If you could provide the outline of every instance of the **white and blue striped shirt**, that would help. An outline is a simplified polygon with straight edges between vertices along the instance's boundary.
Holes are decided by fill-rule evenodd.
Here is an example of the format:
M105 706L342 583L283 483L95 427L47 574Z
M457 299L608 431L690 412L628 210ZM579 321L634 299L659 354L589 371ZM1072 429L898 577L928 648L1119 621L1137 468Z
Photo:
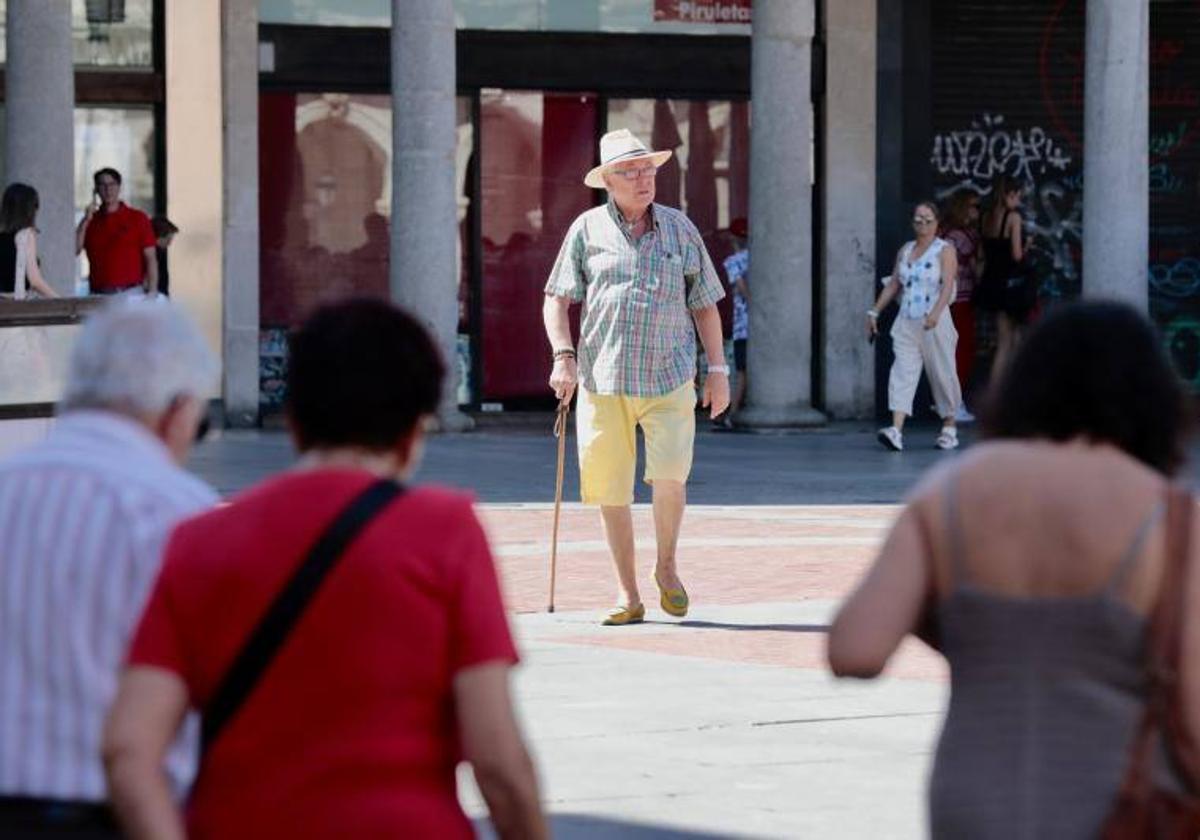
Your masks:
M100 757L102 729L131 634L158 572L167 536L181 518L214 505L218 497L210 487L175 465L166 447L139 424L106 411L75 411L60 418L45 441L0 463L0 796L23 796L94 802L108 798ZM183 787L194 772L194 737L177 743L169 764L176 786Z

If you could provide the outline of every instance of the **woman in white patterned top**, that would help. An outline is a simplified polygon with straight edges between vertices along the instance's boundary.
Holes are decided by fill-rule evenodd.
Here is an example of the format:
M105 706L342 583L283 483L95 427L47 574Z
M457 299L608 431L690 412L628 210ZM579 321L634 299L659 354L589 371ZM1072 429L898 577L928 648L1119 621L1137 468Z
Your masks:
M22 183L13 183L6 188L0 201L0 297L25 298L27 293L27 285L44 297L52 298L58 296L42 276L37 257L37 232L34 225L39 204L38 192L32 187Z
M941 449L955 449L958 445L955 417L962 398L955 366L955 351L958 335L948 311L949 304L953 300L958 267L955 249L936 236L939 214L935 203L928 201L916 204L912 221L917 238L900 248L891 278L867 314L868 335L873 338L878 332L878 315L896 296L900 295L900 309L891 330L895 357L889 378L888 399L893 423L878 431L878 439L886 447L897 451L903 449L902 430L906 418L912 414L913 401L922 370L929 380L942 426L935 445Z

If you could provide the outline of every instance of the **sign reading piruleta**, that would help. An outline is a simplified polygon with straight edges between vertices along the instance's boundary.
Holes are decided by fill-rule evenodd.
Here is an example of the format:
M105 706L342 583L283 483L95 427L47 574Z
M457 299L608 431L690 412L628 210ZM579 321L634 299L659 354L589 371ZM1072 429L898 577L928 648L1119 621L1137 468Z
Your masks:
M676 22L718 24L750 24L752 20L752 0L655 0L654 15L655 22Z

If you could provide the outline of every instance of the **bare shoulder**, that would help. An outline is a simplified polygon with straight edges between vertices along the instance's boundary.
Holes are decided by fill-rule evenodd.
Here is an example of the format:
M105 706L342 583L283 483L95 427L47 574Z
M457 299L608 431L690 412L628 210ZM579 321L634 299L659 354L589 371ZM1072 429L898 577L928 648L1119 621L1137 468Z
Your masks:
M934 504L958 481L958 477L979 458L979 451L989 445L984 444L976 446L951 459L940 462L928 470L907 494L904 500L906 506L916 509L922 509Z
M963 483L975 484L978 480L988 483L1010 480L1013 474L1037 468L1044 454L1039 451L1045 444L1033 441L1013 440L995 440L977 443L953 458L942 462L930 469L914 487L907 499L907 503L922 506L942 497L945 493Z
M1079 440L1063 442L1043 440L999 440L977 444L960 457L957 475L976 499L986 498L990 504L1017 509L1050 506L1064 511L1132 508L1140 511L1145 501L1165 491L1168 479L1152 468L1111 445L1091 443Z

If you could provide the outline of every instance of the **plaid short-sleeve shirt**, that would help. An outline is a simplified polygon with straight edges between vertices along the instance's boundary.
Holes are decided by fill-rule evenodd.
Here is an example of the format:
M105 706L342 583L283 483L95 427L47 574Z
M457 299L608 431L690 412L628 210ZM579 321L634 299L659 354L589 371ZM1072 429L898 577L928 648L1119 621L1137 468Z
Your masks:
M666 395L694 378L696 345L691 311L709 307L724 297L724 290L696 227L681 211L653 203L650 229L635 243L628 226L611 200L580 215L570 227L545 287L545 294L583 302L577 353L581 385L592 393L645 397Z

